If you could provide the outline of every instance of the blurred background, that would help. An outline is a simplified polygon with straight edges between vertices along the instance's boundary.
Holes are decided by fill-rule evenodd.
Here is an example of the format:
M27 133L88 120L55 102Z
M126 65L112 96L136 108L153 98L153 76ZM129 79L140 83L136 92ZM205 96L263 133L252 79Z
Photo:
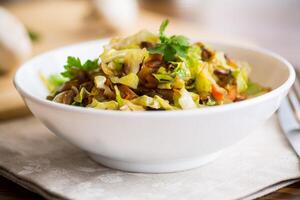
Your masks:
M5 107L0 107L0 119L16 115L15 109L18 114L27 112L22 102L15 92L11 82L16 67L32 56L45 51L68 44L118 35L127 35L144 28L157 31L162 19L169 18L171 22L168 32L172 34L183 34L196 39L209 39L262 46L280 54L296 66L300 66L300 0L196 0L0 0L0 75L0 105L5 102ZM6 105L9 100L11 105Z
M140 28L157 28L161 20L165 18L175 18L183 22L187 22L190 26L188 30L181 30L182 32L189 33L190 29L194 29L191 35L201 38L207 37L207 33L214 34L209 37L220 37L221 40L228 38L255 44L271 49L279 53L288 58L292 62L300 63L299 49L300 47L300 0L294 0L195 0L0 0L0 6L4 6L19 18L25 25L36 29L37 33L40 29L49 28L46 36L50 35L52 31L56 31L61 27L61 37L65 37L67 44L70 34L81 34L78 39L106 37L111 35L115 35L118 31L124 34L128 34ZM71 29L77 29L78 32L74 33ZM202 36L200 32L207 32ZM157 21L151 19L156 17ZM57 28L51 26L56 24ZM41 39L43 38L42 31L41 32ZM176 22L172 22L175 27ZM198 31L199 35L195 35Z
M161 1L157 0L153 1L147 0L140 1L145 7L157 12L174 16L179 17L185 20L194 22L197 29L202 29L220 35L221 37L242 38L245 42L249 42L271 49L288 58L291 62L300 63L300 56L298 56L300 52L300 0L221 0L169 0ZM170 3L174 6L172 8L168 7Z

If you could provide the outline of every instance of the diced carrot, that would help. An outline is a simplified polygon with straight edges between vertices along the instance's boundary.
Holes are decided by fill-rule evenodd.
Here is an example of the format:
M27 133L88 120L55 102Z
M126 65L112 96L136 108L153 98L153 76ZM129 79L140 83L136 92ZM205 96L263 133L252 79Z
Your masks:
M212 94L216 101L222 101L224 99L224 95L222 91L218 88L216 87L218 86L213 85L212 88Z

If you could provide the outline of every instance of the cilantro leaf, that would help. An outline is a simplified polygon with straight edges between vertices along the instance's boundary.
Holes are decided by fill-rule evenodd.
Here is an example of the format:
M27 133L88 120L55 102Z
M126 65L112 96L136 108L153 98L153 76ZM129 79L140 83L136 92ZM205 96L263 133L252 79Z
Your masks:
M168 27L169 21L170 20L165 19L167 20L164 20L161 24L159 29L160 39L163 40L164 40L165 36L165 32L167 25Z
M98 68L99 67L98 63L98 59L92 60L87 60L83 65L78 57L74 57L70 56L67 59L67 64L64 65L64 67L65 71L60 74L63 76L71 79L73 78L81 71L92 71Z
M77 59L76 57L68 56L67 60L67 64L65 65L64 66L65 69L70 69L68 68L74 67L81 68L82 65L80 60L77 56Z
M154 47L153 48L149 48L148 51L152 54L159 54L163 55L164 60L168 62L168 61L172 61L176 59L176 55L177 56L185 58L187 57L188 50L190 46L188 39L186 37L179 35L174 35L168 38L165 34L166 27L168 26L169 22L168 20L164 20L160 26L159 32L160 38L160 43Z
M171 39L172 43L182 46L184 46L188 47L189 45L188 39L184 36L180 35L173 35L175 36L171 36L170 41Z
M175 49L176 53L179 57L186 58L187 56L188 51L189 47L188 46L176 45L172 45L173 49Z
M177 52L172 45L166 45L166 47L164 49L163 56L165 61L171 61L175 59L175 56Z
M152 54L164 54L164 53L166 46L165 44L161 44L157 45L157 46L153 48L149 48L148 51Z
M91 71L97 69L99 67L98 63L98 59L94 59L96 60L88 60L83 64L82 69L89 71Z

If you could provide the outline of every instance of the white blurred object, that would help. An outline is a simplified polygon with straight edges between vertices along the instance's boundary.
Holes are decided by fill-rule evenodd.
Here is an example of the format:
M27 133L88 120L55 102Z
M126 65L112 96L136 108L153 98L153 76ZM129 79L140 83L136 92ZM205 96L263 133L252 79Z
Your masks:
M11 68L19 64L31 55L32 48L30 39L26 30L23 24L14 16L6 10L0 6L0 71L7 71Z
M122 30L127 29L133 26L135 23L137 19L138 15L138 5L136 0L92 0L96 9L100 15L104 18L107 23L115 29L118 30Z

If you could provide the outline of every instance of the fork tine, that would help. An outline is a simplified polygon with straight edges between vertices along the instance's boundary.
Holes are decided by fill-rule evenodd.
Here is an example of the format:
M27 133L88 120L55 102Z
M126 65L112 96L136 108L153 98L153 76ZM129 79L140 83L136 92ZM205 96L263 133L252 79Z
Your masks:
M299 102L300 100L300 83L298 79L299 75L299 74L296 70L296 74L297 76L295 82L292 87L293 87L296 95L298 99Z
M293 113L295 117L295 118L300 124L300 101L299 103L300 99L298 95L297 96L297 91L300 95L299 90L298 92L294 86L293 86L288 94L288 98L289 104L290 104L293 111Z

